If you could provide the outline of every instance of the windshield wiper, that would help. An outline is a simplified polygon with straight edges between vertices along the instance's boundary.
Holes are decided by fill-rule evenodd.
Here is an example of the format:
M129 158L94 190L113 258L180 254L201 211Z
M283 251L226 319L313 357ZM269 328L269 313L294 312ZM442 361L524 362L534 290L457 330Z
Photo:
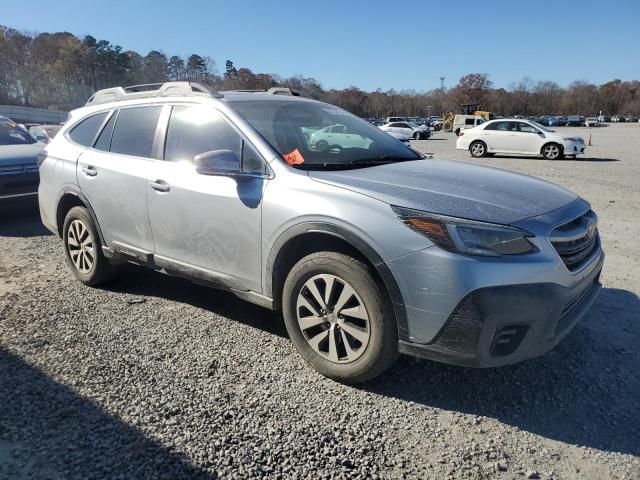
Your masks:
M372 164L378 165L379 164L385 164L399 162L420 160L423 158L401 158L384 155L383 156L371 159L372 158L366 159L359 159L351 161L350 163L355 165Z

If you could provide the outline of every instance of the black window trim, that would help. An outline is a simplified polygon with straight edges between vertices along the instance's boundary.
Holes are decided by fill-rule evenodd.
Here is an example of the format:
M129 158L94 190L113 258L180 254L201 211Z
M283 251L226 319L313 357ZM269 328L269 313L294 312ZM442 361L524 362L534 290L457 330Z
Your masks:
M106 127L112 117L116 115L115 122L117 122L117 117L119 113L119 109L111 109L105 120L100 127L97 132L91 144L88 148L90 148L99 152L112 153L108 150L104 151L105 150L96 149L95 146L103 131ZM109 150L111 145L111 137L109 140ZM110 136L113 137L113 129ZM114 128L115 130L115 123Z
M165 110L161 113L158 124L158 131L156 132L157 148L156 156L159 161L165 161L165 156L168 127L172 112L174 107L181 106L193 107L194 106L203 106L208 104L194 102L178 102L165 105L166 113L165 117ZM240 171L242 176L262 178L266 178L270 179L274 177L270 166L260 151L235 124L225 113L214 105L209 106L220 114L225 121L234 129L241 139L241 155L243 155L245 144L254 149L262 161L264 167L264 173L258 174L256 173ZM243 158L240 158L242 169Z

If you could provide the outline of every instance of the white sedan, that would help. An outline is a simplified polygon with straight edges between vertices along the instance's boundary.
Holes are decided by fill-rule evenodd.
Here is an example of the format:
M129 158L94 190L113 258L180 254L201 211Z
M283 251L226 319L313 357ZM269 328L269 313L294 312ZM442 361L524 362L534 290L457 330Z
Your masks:
M385 132L389 135L393 137L397 140L399 141L406 146L410 147L410 139L411 138L406 135L400 133L390 132Z
M470 129L461 131L455 147L460 150L468 150L473 157L482 157L494 153L525 155L540 155L549 160L561 159L566 156L575 157L585 152L585 143L582 138L566 136L532 121L512 119L501 119L490 121Z
M370 147L372 140L359 134L349 132L346 126L341 124L337 124L328 126L316 131L310 135L309 143L312 148L318 151L323 151L333 146L337 145L341 148L361 148L366 149Z
M430 130L428 126L424 125L419 126L409 122L392 122L378 127L382 130L388 133L390 132L402 134L415 139L428 139L430 136Z

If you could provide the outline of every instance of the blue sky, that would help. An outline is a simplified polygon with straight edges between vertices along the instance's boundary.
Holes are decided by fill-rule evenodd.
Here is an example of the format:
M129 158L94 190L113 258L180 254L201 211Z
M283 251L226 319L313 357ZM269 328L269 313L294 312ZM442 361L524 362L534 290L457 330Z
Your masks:
M68 31L80 36L89 34L144 54L154 48L171 55L196 53L213 57L220 72L227 58L256 72L276 73L285 76L296 74L317 78L325 88L339 88L355 85L366 90L381 88L428 90L439 86L439 76L446 76L445 85L451 88L463 74L475 72L488 73L496 86L505 87L527 75L535 80L554 80L563 86L578 79L601 83L617 77L623 80L640 79L640 0L520 0L392 1L302 0L256 1L156 0L152 2L108 0L99 3L92 0L3 1L0 24L33 32Z

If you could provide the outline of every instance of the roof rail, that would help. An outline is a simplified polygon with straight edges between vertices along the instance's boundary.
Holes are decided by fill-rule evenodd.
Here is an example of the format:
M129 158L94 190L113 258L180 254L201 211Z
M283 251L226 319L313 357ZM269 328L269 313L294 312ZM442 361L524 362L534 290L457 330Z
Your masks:
M240 89L223 91L218 93L224 94L227 93L264 93L274 95L302 96L306 96L304 93L293 90L288 87L272 87L268 89Z
M173 96L199 96L218 97L219 95L205 86L196 82L181 81L171 82L146 84L124 87L117 87L100 90L94 93L89 99L86 104L87 106L132 99Z

